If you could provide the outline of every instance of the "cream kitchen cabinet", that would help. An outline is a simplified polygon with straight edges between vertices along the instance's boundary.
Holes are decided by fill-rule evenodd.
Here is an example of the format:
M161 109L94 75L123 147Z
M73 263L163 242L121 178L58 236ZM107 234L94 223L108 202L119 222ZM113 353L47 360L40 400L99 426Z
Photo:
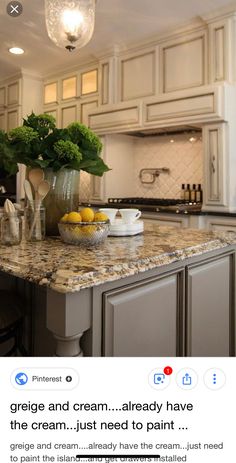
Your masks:
M21 78L16 80L10 80L0 87L0 129L8 131L20 125L21 115L22 111L21 110L22 84Z
M55 117L57 126L63 128L72 122L79 121L87 125L88 121L88 114L90 110L95 108L98 106L99 94L98 84L99 80L99 75L98 66L94 66L83 70L77 71L72 74L63 75L57 78L45 81L44 86L44 112Z
M0 110L5 109L6 105L6 86L2 86L4 87L0 87Z
M190 220L189 216L185 216L171 213L157 213L159 212L154 213L142 212L142 219L144 220L144 224L149 224L153 223L154 224L158 224L162 226L173 226L179 228L186 228L190 226Z
M166 93L173 92L194 87L198 87L207 84L208 73L207 64L207 33L204 26L200 31L190 33L178 38L174 38L167 40L160 44L159 48L160 58L160 88L161 92Z
M155 95L158 88L158 66L156 52L156 48L153 47L141 52L131 53L123 55L119 61L119 101L125 101Z
M227 206L228 195L227 186L227 129L226 124L223 123L219 124L213 124L205 125L203 129L204 155L204 168L205 172L204 191L204 207L207 206L222 207Z
M216 216L209 215L205 217L205 225L206 229L214 231L235 232L236 232L236 217L232 217Z

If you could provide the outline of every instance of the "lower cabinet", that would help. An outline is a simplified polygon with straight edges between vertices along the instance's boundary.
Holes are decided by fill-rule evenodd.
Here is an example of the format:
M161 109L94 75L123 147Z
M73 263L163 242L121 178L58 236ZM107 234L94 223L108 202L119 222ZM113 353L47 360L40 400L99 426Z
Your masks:
M166 214L160 213L162 214L155 213L157 214L142 213L142 218L144 221L144 223L154 224L164 226L173 226L179 228L185 228L189 227L189 217L188 217L181 215L170 214Z
M235 313L234 290L234 253L204 260L167 274L106 292L103 295L103 334L102 339L104 356L198 356L221 357L235 354L235 330L234 321Z
M182 297L182 274L179 272L137 284L133 284L124 288L111 291L104 294L103 319L104 324L103 355L108 356L175 356L180 354L181 347L179 344L181 327Z
M187 291L186 306L186 356L226 356L233 355L234 320L233 281L233 256L229 255L207 263L194 266L187 269L187 282L186 287Z

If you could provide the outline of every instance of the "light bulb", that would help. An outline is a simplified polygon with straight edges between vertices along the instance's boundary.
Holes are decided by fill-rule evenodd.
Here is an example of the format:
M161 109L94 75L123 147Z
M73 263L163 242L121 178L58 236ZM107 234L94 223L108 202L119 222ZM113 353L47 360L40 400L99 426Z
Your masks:
M59 47L68 49L70 51L76 48L80 48L87 44L91 38L94 30L95 14L95 6L96 0L45 0L45 14L47 30L50 39Z
M71 42L75 42L79 38L80 34L81 26L84 20L83 16L80 11L76 10L65 10L62 14L62 22L64 30L68 40Z
M8 50L8 51L13 54L20 55L24 53L24 50L21 48L17 47L13 47Z

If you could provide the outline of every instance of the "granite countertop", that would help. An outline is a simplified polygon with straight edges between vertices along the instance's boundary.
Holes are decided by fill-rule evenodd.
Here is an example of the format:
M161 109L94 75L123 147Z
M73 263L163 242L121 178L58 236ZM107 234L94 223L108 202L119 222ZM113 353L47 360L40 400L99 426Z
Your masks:
M29 243L23 242L19 245L12 247L0 246L0 270L10 274L38 284L47 286L59 292L68 293L77 291L107 282L117 280L158 267L183 260L187 258L203 254L210 251L222 249L232 244L236 244L236 233L210 232L192 229L179 229L172 227L159 226L155 224L146 224L144 234L128 237L108 237L105 242L96 247L86 248L63 244L59 238L49 238L44 241L36 243Z

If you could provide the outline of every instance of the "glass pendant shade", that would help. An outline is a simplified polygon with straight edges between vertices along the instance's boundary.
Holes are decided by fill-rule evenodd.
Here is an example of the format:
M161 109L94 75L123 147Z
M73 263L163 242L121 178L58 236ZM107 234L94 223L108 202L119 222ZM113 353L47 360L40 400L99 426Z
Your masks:
M76 48L80 48L86 45L91 38L94 30L95 12L95 6L96 0L76 0L72 1L68 0L45 0L45 12L47 31L50 38L57 46L68 49L70 51Z

